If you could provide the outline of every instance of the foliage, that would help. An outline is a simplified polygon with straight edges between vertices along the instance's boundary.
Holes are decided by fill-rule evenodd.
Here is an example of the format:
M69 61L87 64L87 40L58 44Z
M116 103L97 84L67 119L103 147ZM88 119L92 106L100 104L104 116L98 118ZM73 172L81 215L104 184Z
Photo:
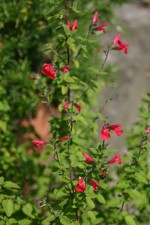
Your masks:
M2 1L1 28L2 34L1 51L2 59L0 80L2 84L0 91L1 95L0 110L0 122L1 138L0 142L1 152L1 187L0 191L1 207L1 224L65 224L125 224L130 225L147 224L149 212L148 200L149 196L148 189L149 180L148 157L148 141L149 135L144 132L148 128L149 94L144 99L144 104L141 110L141 117L128 139L129 148L127 153L122 158L119 153L112 158L110 157L118 151L109 147L107 140L113 132L119 136L123 133L119 124L112 125L103 115L103 107L96 107L100 90L112 69L104 71L104 67L108 56L112 50L124 50L119 54L127 54L128 45L120 40L120 35L116 36L115 40L105 46L99 46L97 42L98 35L105 35L105 27L108 32L107 23L98 32L96 22L92 22L95 10L100 11L100 24L111 21L112 15L112 6L109 1L93 1L89 4L85 1L49 1L22 1L18 5L17 1L9 2ZM18 126L19 132L26 133L30 131L20 126L20 120L35 111L38 101L37 92L41 94L41 101L47 104L52 116L50 120L52 139L48 142L41 140L34 140L35 152L27 150L31 147L28 140L23 144L18 144ZM102 141L97 138L98 128L98 121L104 124L100 137ZM53 102L60 112L56 115L51 107ZM124 164L115 171L114 163L122 164L122 159ZM34 199L37 199L37 206L42 209L41 213L33 203ZM20 195L19 185L26 199ZM45 64L41 70L38 64L42 65L42 60ZM99 59L99 54L104 57L103 61ZM50 37L50 42L46 46L42 44L48 42ZM120 1L113 1L113 3L120 3ZM30 130L34 132L32 126ZM114 179L114 173L117 179ZM45 54L40 50L44 50Z
M0 213L1 211L0 218L0 224L2 225L6 224L8 225L15 224L24 225L37 224L41 224L42 217L41 217L40 212L37 208L30 203L26 202L25 199L22 198L19 192L20 187L15 183L10 181L5 181L3 177L0 177L0 206L1 208Z

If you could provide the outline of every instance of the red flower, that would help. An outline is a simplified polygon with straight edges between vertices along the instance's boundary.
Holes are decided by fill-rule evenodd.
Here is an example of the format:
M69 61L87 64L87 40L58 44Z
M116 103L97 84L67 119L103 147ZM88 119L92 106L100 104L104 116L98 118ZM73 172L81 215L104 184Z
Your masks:
M64 110L66 111L70 104L70 102L65 102L63 105Z
M73 105L77 108L78 112L79 114L80 112L83 107L83 106L80 105L76 103Z
M100 136L102 140L106 140L110 138L110 134L109 131L106 126L103 126Z
M149 134L150 132L150 127L148 127L145 132L147 134Z
M96 190L97 192L97 189L99 185L100 184L96 181L91 179L90 182L90 183L92 186L95 192Z
M78 180L78 184L76 185L75 190L78 192L84 192L86 188L85 181L84 183L84 178L82 178Z
M121 125L119 124L113 124L115 125L110 125L110 129L113 130L119 137L123 132L124 131L120 129Z
M61 68L61 70L62 72L67 73L69 71L70 65L67 65Z
M92 157L85 153L82 153L82 154L85 158L85 160L86 158L85 163L89 163L92 162L93 164L94 160Z
M109 23L105 23L101 25L96 28L97 31L104 31L102 32L106 33L106 29L105 28L108 24Z
M40 149L39 148L39 147L47 145L46 144L46 142L41 140L32 140L32 144L33 143L36 150Z
M77 23L78 21L76 18L73 23L73 25L70 25L70 21L68 19L67 23L68 29L71 31L77 29L78 29Z
M93 16L93 21L92 19L93 23L97 23L99 20L98 15L98 11L95 11L94 15Z
M68 134L67 136L65 136L59 139L59 142L61 142L68 139L69 138Z
M113 42L114 45L119 43L117 42L119 41L121 36L122 36L122 34L118 34L115 38Z
M113 158L108 161L109 164L114 164L115 163L122 164L122 161L120 157L121 155L120 154L116 154Z
M45 75L47 75L48 78L53 79L57 76L56 75L54 67L50 64L45 64L43 65L44 67L43 71L42 69L42 74Z
M118 44L119 45L114 48L117 50L123 50L125 54L128 54L128 48L126 47L130 46L128 44L121 41L120 42L120 38L122 34L118 34L115 38L113 42L114 45Z

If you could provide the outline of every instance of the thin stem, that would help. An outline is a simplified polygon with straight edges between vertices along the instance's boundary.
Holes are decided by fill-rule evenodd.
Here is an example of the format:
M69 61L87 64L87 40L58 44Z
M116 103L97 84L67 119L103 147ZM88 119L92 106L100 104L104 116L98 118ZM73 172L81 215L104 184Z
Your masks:
M65 17L66 15L66 23L67 23L69 15L68 8L68 0L64 0L64 4L66 12Z
M119 210L121 213L123 210L125 202L123 201ZM117 224L117 225L121 225L122 223L121 224L119 220Z
M137 160L139 160L140 157L143 149L144 142L146 139L145 140L145 136L146 135L142 134L140 142L140 148L137 156ZM130 167L131 166L135 165L136 168L138 166L137 161L135 163L135 160L132 160ZM120 212L122 212L124 207L125 202L123 200L120 210ZM131 177L129 177L129 181L131 181ZM119 220L118 223L117 225L119 225Z
M73 123L73 119L71 114L71 116L69 126L70 126L69 133L69 137L67 145L68 155L69 174L70 178L70 182L71 186L70 193L71 198L74 198L74 194L75 194L74 188L72 180L72 173L71 156L71 143L72 135ZM66 16L65 14L66 20L66 24L68 21L69 14L68 7L68 1L66 0L64 0L64 4L66 12ZM68 45L67 46L67 64L69 65L71 64L70 59L70 49ZM68 85L68 89L67 94L68 102L72 101L71 100L71 91L69 83ZM78 213L78 209L75 209L76 218L77 222L79 220ZM73 113L73 103L72 106L71 113ZM72 7L74 2L75 1L72 1ZM67 38L66 36L66 40L67 42ZM69 202L68 202L66 206L67 206ZM70 202L70 199L69 200Z
M73 8L74 0L72 0L71 4L71 8L72 6Z
M123 200L123 202L120 208L120 212L122 212L124 207L125 202Z
M145 141L145 137L144 134L142 134L140 144L140 149L138 155L138 159L139 159L143 149L143 142Z
M85 43L85 45L87 41L90 34L90 31L93 23L92 21L89 27L88 32L83 43L81 44ZM73 61L74 60L78 57L82 50L82 47L80 47L77 54L76 55L72 61L71 64Z
M108 58L109 53L110 51L110 47L108 46L106 51L105 52L105 57L103 62L101 66L100 67L99 71L96 76L95 79L95 81L98 77L100 73L103 69L105 65ZM82 94L78 99L77 97L77 101L79 101L83 96L84 95L88 92L87 91L91 89L91 87L88 87Z
M56 143L54 143L54 152L57 158L55 160L60 163L59 155L58 154L56 146ZM55 159L55 156L54 157Z

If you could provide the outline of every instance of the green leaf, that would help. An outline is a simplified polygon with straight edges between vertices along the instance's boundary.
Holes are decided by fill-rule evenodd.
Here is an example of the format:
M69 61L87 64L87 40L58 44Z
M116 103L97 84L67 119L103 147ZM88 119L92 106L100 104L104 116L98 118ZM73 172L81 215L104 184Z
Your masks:
M91 186L87 188L85 192L87 197L91 198L95 198L95 192L94 192L92 187Z
M77 52L77 49L75 44L75 40L73 38L69 37L67 41L67 43L69 46L73 51L73 52Z
M42 221L42 225L49 225L51 221L53 221L56 217L55 216L51 214L51 215L46 218L46 219Z
M91 222L92 222L96 219L95 215L93 211L89 211L88 210L87 215L91 220ZM92 224L93 224L94 223L92 223Z
M33 211L33 206L29 203L28 203L24 205L22 209L23 213L32 218L34 218Z
M96 197L99 202L103 204L107 203L106 202L104 198L101 194L98 194Z
M148 184L148 182L145 176L143 175L145 174L143 174L137 173L139 174L135 174L135 179L140 183Z
M19 189L20 187L15 183L10 181L6 181L4 184L4 187L8 189L14 188L15 189Z
M129 187L129 185L127 181L121 181L117 184L117 188L124 188L122 189L127 188Z
M127 225L136 225L135 221L134 220L133 216L129 215L125 217L125 221Z
M6 132L7 128L7 123L4 121L0 120L0 129L4 132Z
M5 197L3 194L0 194L0 204Z
M108 188L108 185L102 181L98 182L100 183L100 187L105 190L109 189Z
M19 210L21 206L20 205L15 203L14 206L15 211L18 211Z
M6 225L17 225L18 224L16 220L17 219L11 218L7 221Z
M62 216L60 219L61 224L66 225L70 224L70 220L65 216Z
M70 73L64 75L66 76L63 77L66 82L70 82L74 83L75 82L73 78L68 74Z
M77 221L73 221L72 223L71 221L71 225L79 225L81 224Z
M92 209L96 206L95 205L91 198L87 197L86 198L86 202L89 208Z
M76 68L79 68L79 62L77 60L73 60L74 63Z
M19 223L17 224L22 225L29 225L33 222L31 220L27 219L23 219L17 222Z
M76 8L75 7L71 7L72 11L74 11L76 13L81 13L81 11L80 11Z
M137 199L135 200L139 199L142 199L143 197L143 196L139 191L135 190L129 190L128 193L132 199Z
M109 207L118 207L121 203L119 199L114 198L114 199L108 201L107 204Z
M3 185L4 181L4 177L0 177L0 185Z
M9 111L10 108L7 102L5 101L1 102L0 103L0 111L4 111L5 112Z
M68 89L68 87L63 85L61 87L61 91L63 95L67 93Z
M3 208L7 216L9 217L13 214L14 210L14 206L13 201L12 199L5 199L7 200L3 200L2 203Z

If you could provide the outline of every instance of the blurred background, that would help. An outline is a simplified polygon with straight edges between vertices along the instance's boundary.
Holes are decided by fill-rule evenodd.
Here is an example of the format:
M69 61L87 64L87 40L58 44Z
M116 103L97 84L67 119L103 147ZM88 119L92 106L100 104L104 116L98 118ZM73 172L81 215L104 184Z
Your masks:
M36 82L31 78L36 74L40 73L43 63L49 61L50 63L50 57L45 50L57 39L57 28L59 24L50 16L54 14L52 5L58 4L61 8L61 1L43 0L26 0L22 1L14 0L1 0L0 7L0 159L1 163L0 168L0 175L5 177L6 180L12 180L20 185L23 195L29 198L30 200L37 197L42 198L49 189L49 174L44 163L42 165L38 153L32 157L34 150L31 141L33 138L49 140L50 134L50 126L48 120L51 115L47 106L41 103L40 94L40 90ZM102 56L101 50L104 44L111 43L117 33L122 33L122 39L125 43L129 43L129 52L127 56L121 51L111 51L105 68L108 72L108 77L103 77L102 81L104 100L111 99L105 106L103 112L103 116L108 117L111 123L121 123L125 134L119 138L114 136L111 143L113 147L124 151L126 150L125 139L128 130L138 117L138 111L143 95L150 91L150 43L149 39L150 33L150 0L139 1L119 0L93 0L90 4L85 0L82 1L75 1L79 9L85 13L84 16L77 13L70 15L72 22L75 17L79 19L79 26L83 28L78 30L81 36L82 33L86 34L88 25L96 8L99 12L100 20L104 22L108 21L110 24L107 33L97 37L91 46L89 45L88 54L94 56L88 60L83 59L84 69L80 67L76 73L81 74L81 78L88 83L93 74L88 69L87 65L93 64L96 68L103 59L96 56L98 52ZM58 113L57 106L57 94L52 99L54 113ZM99 97L97 100L100 107L104 104ZM50 156L47 154L46 159Z
M126 148L125 144L126 134L128 133L128 129L137 121L139 113L139 108L141 104L143 98L145 94L150 92L150 46L149 42L150 30L150 1L134 1L125 4L121 6L116 6L114 9L115 18L117 22L116 28L118 32L124 34L121 39L129 44L129 51L128 55L120 54L120 52L111 52L108 59L107 63L109 64L116 65L118 71L115 75L115 83L108 82L108 87L104 88L104 95L113 99L105 106L105 116L108 116L112 123L121 123L126 132L119 139L114 136L111 140L111 144L121 150L125 150ZM110 37L113 38L115 37L114 29Z

